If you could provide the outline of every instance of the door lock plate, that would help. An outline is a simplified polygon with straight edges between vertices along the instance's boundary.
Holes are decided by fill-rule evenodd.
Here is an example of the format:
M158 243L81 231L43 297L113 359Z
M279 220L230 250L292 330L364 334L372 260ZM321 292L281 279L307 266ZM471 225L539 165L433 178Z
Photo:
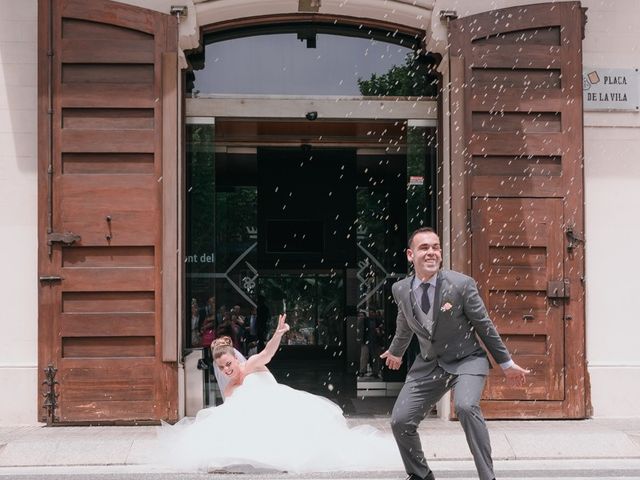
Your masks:
M566 299L570 298L570 285L569 280L565 279L564 280L554 281L549 281L547 289L547 297L554 299Z

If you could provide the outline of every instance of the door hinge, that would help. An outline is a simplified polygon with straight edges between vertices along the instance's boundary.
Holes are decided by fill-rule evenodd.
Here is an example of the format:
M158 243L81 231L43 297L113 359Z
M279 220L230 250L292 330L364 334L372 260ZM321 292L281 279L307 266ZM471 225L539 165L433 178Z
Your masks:
M59 276L51 275L44 275L39 277L39 281L45 283L51 283L61 281L63 280L63 277Z
M47 243L50 247L54 243L62 243L66 245L70 245L76 242L80 241L81 237L78 235L71 232L60 233L56 232L52 232L47 234Z
M584 236L579 232L577 232L573 226L568 226L565 230L565 234L567 238L567 244L566 249L570 254L576 246L581 243L584 244L585 240Z
M52 363L49 363L47 367L44 369L45 379L42 383L45 387L42 395L44 399L43 408L46 412L46 418L47 426L51 426L59 420L56 416L56 410L58 406L58 399L59 395L56 391L56 385L60 384L55 378L58 371Z

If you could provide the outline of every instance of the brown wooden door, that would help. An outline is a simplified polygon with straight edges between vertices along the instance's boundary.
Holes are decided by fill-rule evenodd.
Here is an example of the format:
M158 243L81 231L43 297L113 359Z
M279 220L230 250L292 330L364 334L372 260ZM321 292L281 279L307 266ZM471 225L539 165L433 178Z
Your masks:
M55 414L59 422L124 422L172 420L177 417L177 364L163 361L162 343L163 157L163 133L163 118L167 97L177 95L163 84L163 64L176 49L176 29L174 17L105 0L42 0L39 7L41 65L39 73L40 139L39 192L40 218L39 275L60 277L60 280L40 280L39 359L41 370L50 363L57 369L58 405ZM74 242L65 241L55 234L75 234ZM46 118L50 102L52 116Z
M484 399L491 400L563 400L565 387L562 373L564 364L564 301L547 299L549 284L564 278L563 261L562 200L554 198L540 199L492 198L487 199L474 199L472 228L473 252L473 274L490 315L513 356L521 366L532 371L526 386L516 387L508 385L499 367L493 369L488 378Z
M489 377L484 395L484 412L488 418L578 418L586 416L588 394L585 390L583 244L569 240L572 232L579 236L583 229L583 217L581 49L584 15L578 1L518 6L453 20L450 24L451 55L450 60L451 77L453 221L452 267L474 275L488 308L515 361L534 370L525 388L508 387L498 368ZM553 298L564 292L567 284L567 298Z

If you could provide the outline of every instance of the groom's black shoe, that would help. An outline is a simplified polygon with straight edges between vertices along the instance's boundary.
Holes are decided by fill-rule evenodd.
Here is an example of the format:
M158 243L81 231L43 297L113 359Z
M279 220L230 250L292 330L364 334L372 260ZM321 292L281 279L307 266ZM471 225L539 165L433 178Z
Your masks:
M414 474L409 474L409 475L406 480L435 480L435 476L431 470L424 478Z

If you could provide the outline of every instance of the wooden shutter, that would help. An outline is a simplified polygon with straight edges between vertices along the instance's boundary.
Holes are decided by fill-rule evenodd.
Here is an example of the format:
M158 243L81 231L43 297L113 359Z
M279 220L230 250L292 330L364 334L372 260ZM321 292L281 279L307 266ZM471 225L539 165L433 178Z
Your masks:
M572 233L580 237L583 230L582 56L581 51L584 16L579 1L518 6L457 19L450 23L451 60L452 164L452 185L453 231L452 267L473 274L488 308L517 363L534 370L525 388L507 386L499 368L494 369L488 379L483 410L488 418L569 418L586 416L584 329L583 245L571 240ZM567 298L556 298L566 292Z
M39 306L39 363L42 371L49 363L58 369L56 422L130 422L172 420L177 418L177 368L171 329L163 319L163 282L171 284L163 267L163 247L175 234L167 230L165 211L173 191L162 175L175 170L176 104L176 22L171 16L106 0L41 0L39 6L39 203L40 207L39 244L40 301ZM175 267L167 264L167 271L175 276Z

